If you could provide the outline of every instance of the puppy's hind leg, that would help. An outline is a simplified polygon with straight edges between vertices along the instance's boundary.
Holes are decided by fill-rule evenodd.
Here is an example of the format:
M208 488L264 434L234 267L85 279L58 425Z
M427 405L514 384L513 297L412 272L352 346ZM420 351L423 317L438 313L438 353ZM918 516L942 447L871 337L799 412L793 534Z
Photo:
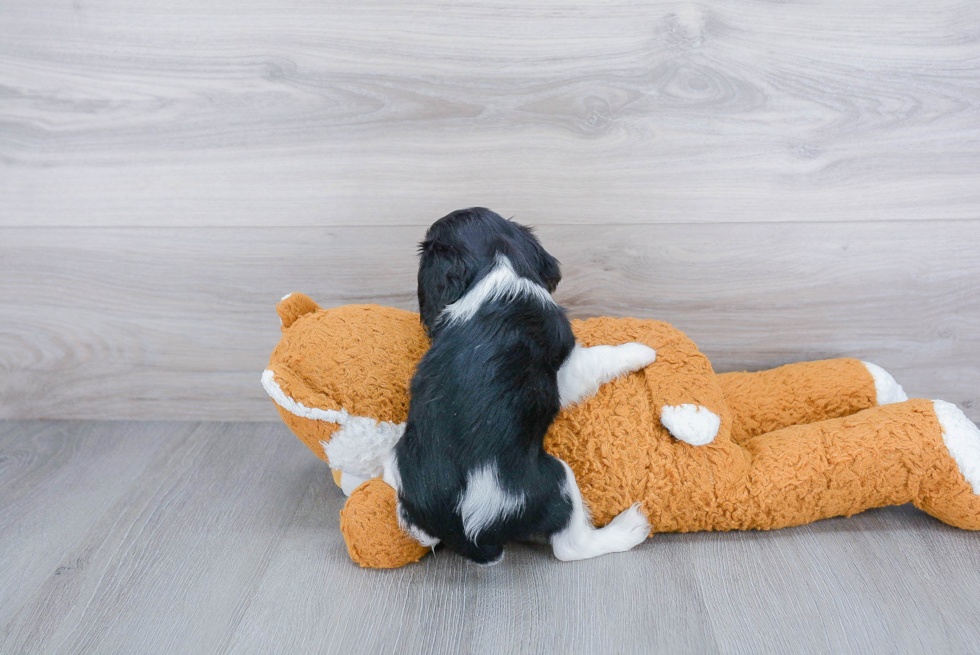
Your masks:
M656 361L656 351L643 344L633 342L615 346L601 345L588 348L576 345L557 373L561 407L567 407L595 394L601 385L623 375L646 367Z
M650 526L638 502L615 517L609 524L599 529L593 527L573 473L567 464L559 460L564 468L565 474L563 493L571 501L572 509L568 524L561 530L550 537L554 555L562 561L569 561L586 559L614 552L623 552L629 550L646 539L650 531Z

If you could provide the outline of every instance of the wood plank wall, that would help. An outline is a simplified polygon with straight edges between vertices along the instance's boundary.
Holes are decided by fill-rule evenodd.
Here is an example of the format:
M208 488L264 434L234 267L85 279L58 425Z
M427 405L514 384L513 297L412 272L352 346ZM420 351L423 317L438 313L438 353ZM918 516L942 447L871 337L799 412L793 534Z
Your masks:
M848 355L869 359L891 370L912 395L947 398L980 419L980 4L968 0L884 2L524 2L515 0L439 3L238 0L207 3L134 3L117 0L12 0L0 4L0 417L275 420L257 379L279 334L274 304L286 292L304 291L324 305L373 301L414 310L414 248L428 223L455 208L482 204L538 228L545 245L563 261L566 276L558 295L572 315L635 315L671 321L695 339L720 371L768 367L802 359Z

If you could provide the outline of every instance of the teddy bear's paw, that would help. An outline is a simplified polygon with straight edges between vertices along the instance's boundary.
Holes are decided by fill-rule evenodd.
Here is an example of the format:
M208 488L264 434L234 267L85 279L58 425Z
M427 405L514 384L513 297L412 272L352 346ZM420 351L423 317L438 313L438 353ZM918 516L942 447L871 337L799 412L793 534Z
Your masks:
M650 534L650 525L642 510L640 503L634 503L631 507L618 514L611 522L599 530L608 541L610 552L624 552L643 542Z
M682 404L675 406L665 405L661 411L661 422L674 437L691 445L701 446L712 442L717 435L720 427L720 417L706 408L692 404Z
M862 361L862 363L873 377L876 393L877 406L907 401L908 397L901 386L892 375L882 368L869 362Z
M941 400L937 400L932 403L942 431L942 437L948 451L955 461L959 470L971 487L974 493L980 496L980 429L954 404Z

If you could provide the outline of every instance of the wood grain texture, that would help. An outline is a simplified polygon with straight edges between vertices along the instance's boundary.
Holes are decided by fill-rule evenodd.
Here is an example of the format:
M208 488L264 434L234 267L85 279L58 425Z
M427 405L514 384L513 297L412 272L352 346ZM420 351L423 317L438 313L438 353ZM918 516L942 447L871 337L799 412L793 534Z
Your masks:
M975 568L977 534L942 529L936 521L907 506L900 508L869 512L853 519L834 519L796 528L791 535L782 530L765 533L737 532L713 535L691 535L692 561L699 582L711 584L715 593L704 593L706 610L720 648L728 652L820 652L843 653L898 652L902 653L969 652L975 649L975 628L980 609L976 601L947 605L946 588L954 597L980 582ZM960 554L945 558L946 549L956 550ZM780 630L781 625L796 625L793 631ZM938 550L932 547L937 540L943 544ZM855 631L852 621L864 627Z
M0 421L0 571L0 651L23 653L119 652L124 653L496 653L622 653L971 652L980 637L980 558L976 534L955 530L906 505L771 532L663 534L628 552L575 563L558 563L547 547L513 544L501 565L482 569L441 550L416 565L390 571L362 570L348 560L337 524L344 498L325 467L281 425L245 423L37 422Z
M138 4L116 0L14 0L0 6L0 226L232 226L421 225L460 206L487 205L541 224L962 219L980 219L980 5L970 0L825 3L638 1L536 3L502 0L414 5L391 1L253 2Z
M83 475L99 485L84 500L99 512L81 511L74 521L86 527L74 540L54 539L63 552L60 561L47 567L46 575L10 600L18 609L0 630L0 651L78 653L101 652L214 652L221 648L254 584L260 578L292 512L311 480L299 470L307 457L271 423L245 428L235 425L170 424L160 444L160 424L134 424L73 424L74 448L88 456L75 476ZM14 553L29 551L34 543L62 527L37 495L47 494L54 505L73 495L73 486L26 475L20 484L34 492L11 511L32 517L30 529L4 534ZM87 451L96 447L128 441L156 454L142 458L131 472L124 461L115 468ZM22 423L4 426L6 442L27 451L31 444L17 435ZM125 496L110 493L121 481L106 482L116 475L125 480ZM45 462L58 470L74 462ZM3 562L5 571L12 571L16 560ZM44 460L46 453L36 450L35 457Z
M279 420L257 381L280 334L274 305L285 292L303 291L326 307L349 303L374 302L415 310L415 242L421 238L422 228L341 228L1 229L0 263L0 415L13 418L198 418L251 420ZM975 422L980 418L980 280L980 221L944 222L571 226L543 226L539 231L544 244L563 262L565 276L556 296L573 317L629 315L667 320L689 334L720 371L771 367L794 361L850 355L872 361L891 371L912 395L957 402Z
M51 423L0 424L0 534L0 560L6 573L0 576L0 625L6 625L38 586L53 575L66 580L87 563L84 553L76 550L94 519L107 515L125 497L134 482L146 469L156 452L174 437L174 426L164 430L150 424L142 426L141 439L120 441L96 424Z

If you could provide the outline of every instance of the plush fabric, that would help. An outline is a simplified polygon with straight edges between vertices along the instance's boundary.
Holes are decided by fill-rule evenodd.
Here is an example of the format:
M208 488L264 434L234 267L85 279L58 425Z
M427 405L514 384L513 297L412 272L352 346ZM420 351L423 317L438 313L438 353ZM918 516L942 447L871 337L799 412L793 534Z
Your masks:
M340 523L351 559L363 566L375 568L395 568L420 560L430 549L421 545L400 529L396 515L396 496L392 488L378 478L373 478L359 486L348 500L340 514Z
M639 341L657 350L655 364L602 386L596 395L560 413L545 438L545 449L569 464L598 527L639 500L654 532L777 528L909 501L943 521L964 529L980 530L980 501L945 445L954 442L968 460L980 445L980 431L964 417L954 419L957 441L945 435L932 400L913 400L876 407L876 382L867 365L853 358L800 363L762 372L715 374L709 361L683 333L664 322L626 318L597 318L571 322L578 342L585 346ZM416 314L372 304L323 310L302 294L291 294L278 305L284 331L263 379L285 422L318 457L327 460L326 448L339 428L338 413L398 424L407 418L409 381L428 344ZM353 491L340 518L350 557L362 566L388 568L416 561L427 551L397 527L394 490L375 477ZM705 408L721 419L717 437L697 447L674 438L659 420L665 409L685 405Z

